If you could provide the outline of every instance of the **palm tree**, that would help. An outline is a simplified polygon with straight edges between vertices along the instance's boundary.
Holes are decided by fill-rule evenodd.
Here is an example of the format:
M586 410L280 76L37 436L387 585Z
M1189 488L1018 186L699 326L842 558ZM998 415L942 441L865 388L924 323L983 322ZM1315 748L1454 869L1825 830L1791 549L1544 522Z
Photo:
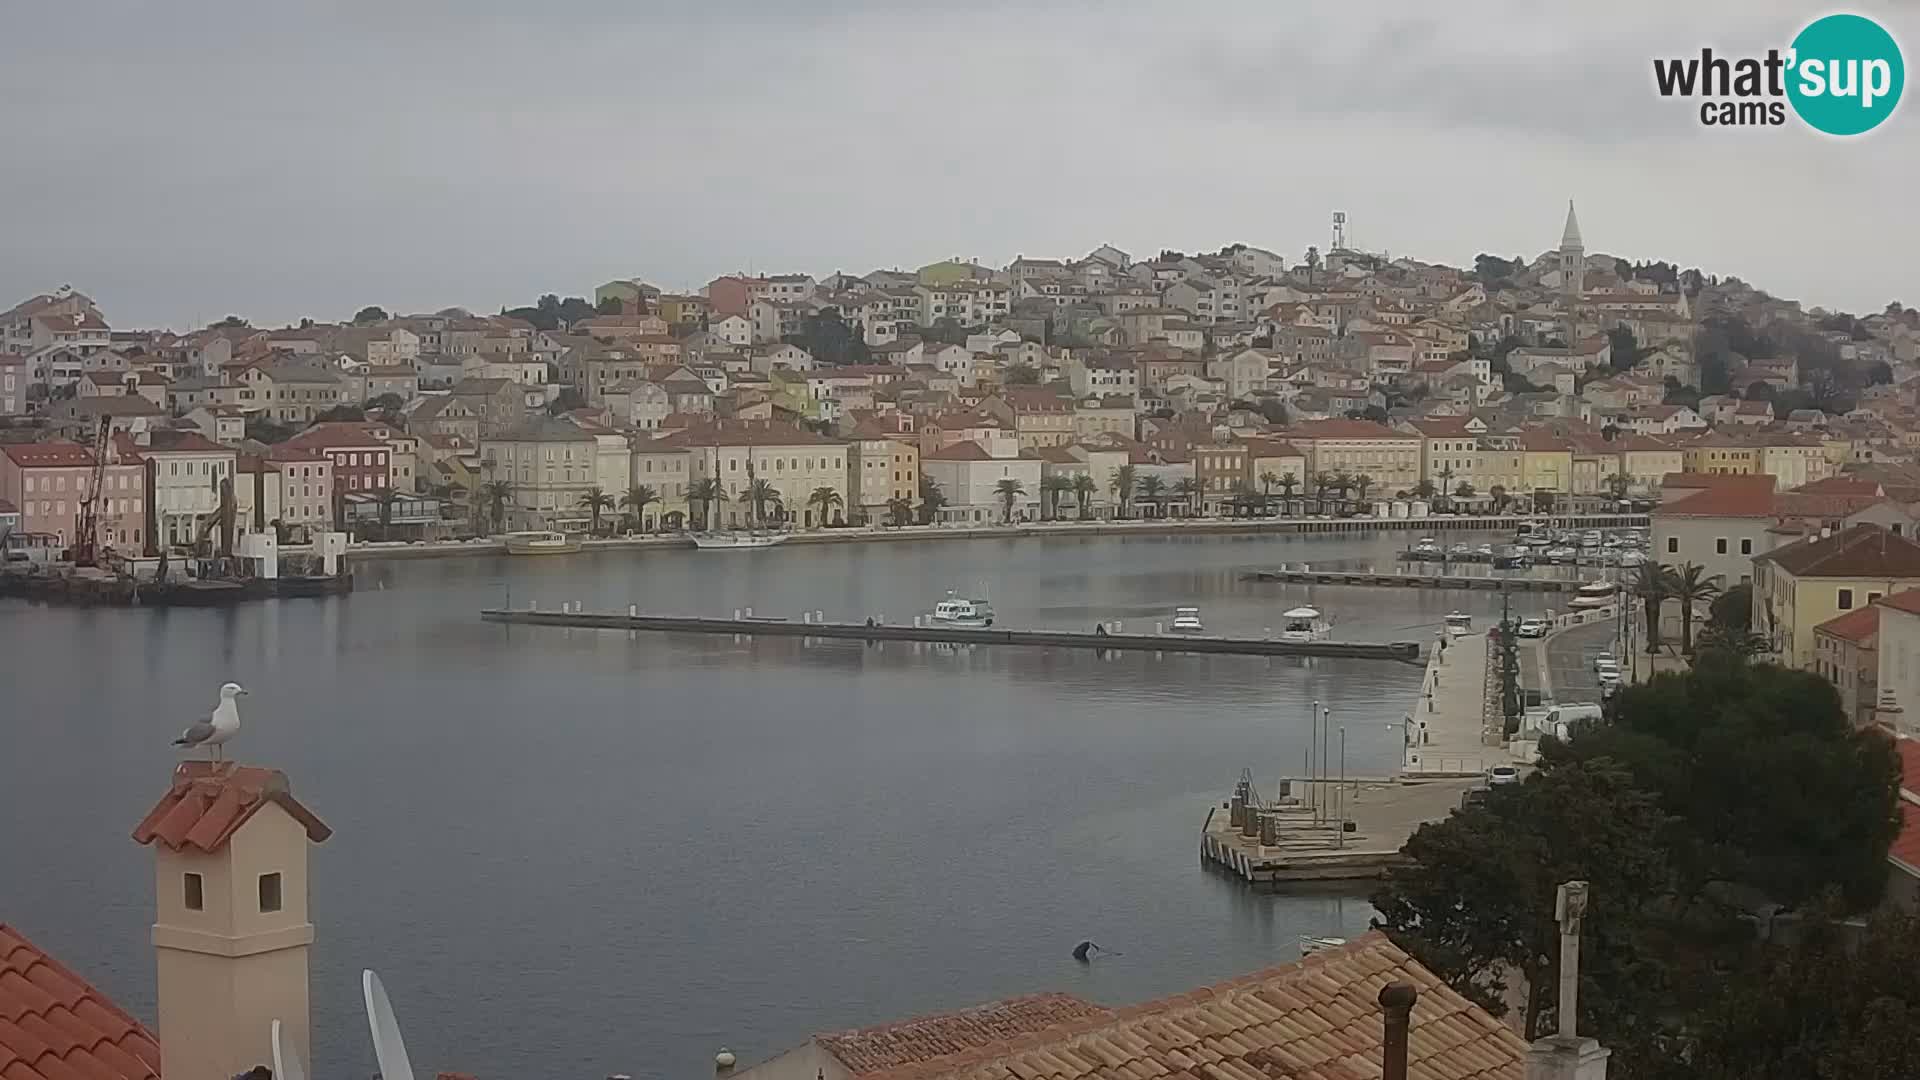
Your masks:
M1204 485L1195 477L1183 477L1172 486L1172 493L1186 501L1189 507L1196 516L1201 512L1201 499L1204 493Z
M817 522L824 527L832 517L834 511L844 505L844 500L839 490L827 484L816 488L808 495L808 506L817 508L818 512Z
M1087 473L1081 473L1073 477L1070 488L1076 499L1079 519L1083 521L1089 518L1089 498L1098 491L1099 484Z
M1449 464L1443 466L1436 475L1439 481L1435 488L1436 492L1444 496L1450 482L1456 474Z
M1139 478L1137 485L1139 499L1149 505L1155 505L1163 499L1166 485L1162 477L1156 474L1148 474ZM1164 505L1160 509L1160 516L1164 516Z
M1337 503L1343 513L1350 508L1347 505L1347 497L1352 490L1354 485L1353 475L1341 470L1334 475L1332 485L1336 493Z
M1418 498L1424 500L1431 500L1436 492L1436 487L1432 480L1424 478L1413 487L1413 494Z
M1130 464L1121 466L1113 472L1110 482L1110 489L1116 497L1119 518L1127 518L1132 501L1138 487L1135 468Z
M658 492L649 485L636 485L629 488L628 492L620 498L620 506L630 513L636 531L644 531L644 511L646 507L661 501Z
M1617 472L1606 479L1613 498L1617 501L1625 499L1632 481L1631 477L1623 472Z
M1277 483L1281 489L1284 505L1283 510L1291 511L1294 491L1300 481L1293 472L1289 471L1279 477Z
M1259 478L1262 494L1270 498L1274 487L1279 484L1280 480L1279 476L1270 470L1262 472Z
M921 502L920 513L922 524L931 524L936 520L940 510L947 504L947 500L938 482L929 476L922 474L919 481Z
M1650 561L1641 564L1635 576L1629 581L1630 592L1641 600L1646 624L1647 652L1654 655L1660 650L1659 628L1663 603L1673 595L1674 571L1670 566Z
M1494 513L1498 514L1504 511L1512 499L1504 486L1496 484L1490 487L1488 492Z
M1016 478L1005 478L995 484L995 493L1002 503L1003 509L1003 524L1010 524L1015 501L1026 494L1023 482Z
M1041 506L1043 519L1057 519L1059 515L1059 506L1062 496L1073 490L1074 480L1065 475L1056 473L1042 478L1041 484Z
M897 527L911 524L914 516L914 509L912 500L903 496L897 496L887 501L887 510L892 520L893 524Z
M579 499L579 505L590 512L590 534L598 536L600 530L602 511L615 508L615 499L597 485L589 488Z
M1721 593L1721 575L1706 576L1705 567L1690 562L1681 566L1672 576L1671 595L1681 604L1682 624L1682 653L1690 656L1693 652L1692 627L1696 604L1709 603Z
M1472 484L1465 481L1463 481L1456 485L1452 494L1456 498L1463 500L1471 499L1476 494L1476 490Z
M1366 503L1368 490L1373 487L1376 482L1370 475L1362 473L1352 478L1352 482L1357 494L1357 501L1362 504Z
M1236 481L1233 488L1233 493L1229 502L1233 515L1237 517L1244 511L1249 517L1263 509L1271 497L1245 481Z
M781 506L782 498L777 488L769 481L763 478L755 478L742 494L742 499L750 505L755 525L767 521L767 507L771 504L777 511Z
M388 538L391 530L393 510L400 496L395 489L389 487L381 490L378 495L378 511L381 534L383 540Z
M729 501L724 483L717 478L707 478L694 482L689 491L689 501L700 508L700 528L705 531L712 531L716 521L716 507Z
M1316 503L1316 512L1323 514L1327 512L1327 493L1336 487L1336 478L1334 474L1327 472L1320 472L1312 478L1314 489L1313 493Z
M489 508L493 528L495 532L503 531L507 504L512 499L513 489L511 483L506 480L494 480L486 483L481 490L482 499Z

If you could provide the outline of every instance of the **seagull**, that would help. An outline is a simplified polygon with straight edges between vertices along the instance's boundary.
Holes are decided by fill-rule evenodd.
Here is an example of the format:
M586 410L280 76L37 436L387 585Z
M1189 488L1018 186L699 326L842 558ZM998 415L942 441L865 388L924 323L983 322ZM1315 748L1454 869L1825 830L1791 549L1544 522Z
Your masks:
M241 721L237 707L237 697L249 693L237 683L227 682L220 689L220 702L208 718L188 726L172 744L177 747L210 747L214 760L220 760L221 746L239 730Z

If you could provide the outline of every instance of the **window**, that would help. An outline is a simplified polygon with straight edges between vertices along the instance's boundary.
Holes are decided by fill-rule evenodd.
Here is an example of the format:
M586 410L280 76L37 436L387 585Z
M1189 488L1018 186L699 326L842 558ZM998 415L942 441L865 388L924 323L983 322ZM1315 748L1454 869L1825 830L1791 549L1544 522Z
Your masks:
M186 909L197 911L203 909L203 883L202 874L189 872L184 874L184 890L183 901Z
M1741 538L1741 555L1752 555L1752 542L1751 538Z
M1724 555L1728 553L1728 540L1725 538L1716 538L1716 553Z
M1883 593L1877 592L1869 592L1867 595L1867 601L1870 605L1881 599Z
M1853 606L1853 590L1843 588L1838 590L1838 601L1837 606L1841 611L1850 610Z
M282 880L280 872L261 874L258 879L258 894L259 912L266 913L280 911L282 906Z

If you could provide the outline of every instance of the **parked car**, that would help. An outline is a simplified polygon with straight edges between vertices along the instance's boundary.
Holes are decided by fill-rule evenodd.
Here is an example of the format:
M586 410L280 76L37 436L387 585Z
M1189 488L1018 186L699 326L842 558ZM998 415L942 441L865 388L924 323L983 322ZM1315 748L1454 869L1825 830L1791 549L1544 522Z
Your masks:
M1518 768L1512 765L1495 765L1487 770L1487 782L1489 786L1501 786L1515 784L1521 780Z
M1593 667L1596 672L1600 671L1603 666L1613 666L1616 671L1618 666L1616 660L1609 652L1601 652L1593 657Z
M1543 638L1547 632L1547 624L1544 620L1536 618L1521 619L1517 632L1518 636L1522 638Z

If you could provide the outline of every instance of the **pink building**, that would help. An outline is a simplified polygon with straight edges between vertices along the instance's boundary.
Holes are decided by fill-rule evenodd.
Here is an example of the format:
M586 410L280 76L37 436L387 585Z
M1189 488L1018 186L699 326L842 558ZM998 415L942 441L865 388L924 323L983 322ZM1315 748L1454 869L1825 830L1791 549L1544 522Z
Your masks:
M95 462L92 451L74 442L47 442L0 445L0 499L13 504L20 514L19 532L54 536L63 547L75 541L82 502L91 488ZM110 463L103 469L101 498L96 508L99 544L136 554L145 540L147 515L144 475L141 465Z

